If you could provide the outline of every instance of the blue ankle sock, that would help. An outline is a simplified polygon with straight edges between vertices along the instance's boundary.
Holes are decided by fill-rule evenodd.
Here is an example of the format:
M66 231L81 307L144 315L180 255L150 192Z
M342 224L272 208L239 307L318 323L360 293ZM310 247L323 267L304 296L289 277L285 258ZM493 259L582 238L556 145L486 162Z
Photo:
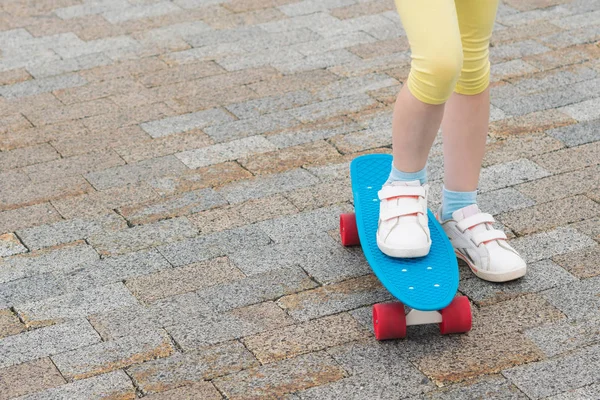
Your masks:
M421 184L427 183L427 174L426 167L419 171L411 173L403 172L395 168L392 163L392 168L386 184L396 181L405 181L403 182L419 180Z
M455 211L473 204L476 204L477 191L467 192L461 192L449 191L444 186L443 190L442 207L442 220L444 221L452 218L452 213Z

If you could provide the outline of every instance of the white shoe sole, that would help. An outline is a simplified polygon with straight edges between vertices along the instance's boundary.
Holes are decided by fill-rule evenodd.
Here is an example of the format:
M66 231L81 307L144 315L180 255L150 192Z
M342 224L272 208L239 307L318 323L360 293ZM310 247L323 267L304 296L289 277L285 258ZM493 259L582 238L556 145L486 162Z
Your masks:
M430 244L425 247L419 248L409 248L405 249L399 248L394 248L387 246L379 240L379 236L377 239L377 244L379 248L382 252L390 257L399 258L413 258L424 257L429 253L430 249Z
M478 270L470 261L459 252L455 251L456 256L465 262L469 267L474 274L481 279L491 282L501 283L511 281L523 277L526 273L526 266L516 269L499 273Z

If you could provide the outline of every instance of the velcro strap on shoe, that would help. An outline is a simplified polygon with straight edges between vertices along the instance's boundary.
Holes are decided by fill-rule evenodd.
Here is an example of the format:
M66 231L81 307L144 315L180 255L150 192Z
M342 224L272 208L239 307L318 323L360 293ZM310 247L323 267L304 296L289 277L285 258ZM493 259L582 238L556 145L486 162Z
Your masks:
M495 222L494 218L490 214L484 213L479 213L472 216L466 218L457 223L458 229L462 232L466 231L467 229L483 223L491 223Z
M488 242L494 240L506 240L507 238L506 234L499 230L494 229L490 230L479 232L473 234L473 240L478 247L482 243Z
M380 200L387 199L395 197L408 196L416 196L425 197L425 189L421 186L397 186L387 185L378 192L378 196Z
M408 205L400 207L392 207L386 208L380 211L380 219L385 221L393 218L415 214L422 213L423 215L424 211L423 207L419 204L415 203L415 204Z

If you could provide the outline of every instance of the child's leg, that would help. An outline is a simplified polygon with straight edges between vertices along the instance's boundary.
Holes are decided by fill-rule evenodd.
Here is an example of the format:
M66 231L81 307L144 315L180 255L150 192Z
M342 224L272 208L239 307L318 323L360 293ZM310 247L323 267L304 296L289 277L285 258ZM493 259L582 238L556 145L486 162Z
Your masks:
M423 172L431 146L440 126L444 112L444 104L453 92L458 79L462 63L462 52L456 10L453 0L396 0L396 5L410 44L412 58L410 74L396 101L393 116L393 144L394 166L397 170L406 173Z
M476 205L476 192L488 128L489 112L489 72L488 49L498 2L497 0L455 0L464 54L463 68L455 92L448 102L442 125L444 144L445 178L442 212L443 227L453 245L458 256L467 262L476 275L485 280L501 282L518 278L526 274L526 264L516 251L507 243L504 232L494 229L492 224L494 220L491 215L482 213Z
M445 173L444 178L446 200L443 209L443 219L448 219L454 211L474 203L481 165L484 154L489 121L489 73L490 69L489 56L489 43L498 4L498 0L455 0L464 58L462 71L454 93L448 101L442 123Z
M377 242L380 249L386 254L393 257L418 257L426 255L430 251L431 242L427 216L427 192L425 168L428 153L440 125L444 110L444 104L454 90L462 64L462 52L456 10L453 0L396 0L396 4L411 47L412 59L410 74L396 101L393 120L393 167L388 181L380 192L380 216Z

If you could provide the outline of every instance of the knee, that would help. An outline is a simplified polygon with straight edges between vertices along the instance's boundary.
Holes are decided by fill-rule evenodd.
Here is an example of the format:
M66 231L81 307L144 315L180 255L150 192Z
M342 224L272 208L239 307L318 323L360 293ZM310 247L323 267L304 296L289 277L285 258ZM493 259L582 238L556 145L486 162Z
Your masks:
M442 104L449 98L452 93L461 74L461 70L463 65L463 54L460 48L456 49L447 49L417 60L413 58L409 80L409 88L414 96L424 102L430 104Z

